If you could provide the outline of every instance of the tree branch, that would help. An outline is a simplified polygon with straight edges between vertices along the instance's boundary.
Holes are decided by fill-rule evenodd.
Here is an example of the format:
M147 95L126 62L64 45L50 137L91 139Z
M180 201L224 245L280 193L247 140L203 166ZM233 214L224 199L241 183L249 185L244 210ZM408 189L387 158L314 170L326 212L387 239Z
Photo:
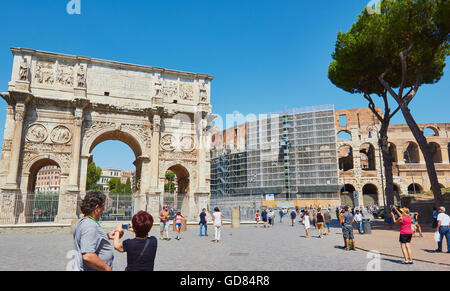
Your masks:
M383 122L383 119L376 110L376 107L371 96L366 93L364 93L364 98L369 101L369 108L379 120L381 122Z
M402 69L402 80L398 95L399 95L401 99L403 95L403 91L406 86L407 78L407 64L406 59L413 48L415 46L414 45L411 41L410 45L407 50L401 52L400 54L400 58Z

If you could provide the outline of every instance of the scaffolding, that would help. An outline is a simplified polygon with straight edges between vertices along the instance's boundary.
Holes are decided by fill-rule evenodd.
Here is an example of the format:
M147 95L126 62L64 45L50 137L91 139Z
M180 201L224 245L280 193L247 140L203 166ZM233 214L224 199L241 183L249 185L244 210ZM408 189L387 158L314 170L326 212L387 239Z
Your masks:
M256 195L273 194L281 198L298 198L319 196L323 197L326 193L333 194L339 192L338 177L337 141L334 114L334 106L330 105L311 107L267 115L257 120L246 123L246 146L244 151L234 153L230 151L212 159L211 168L211 187L212 197L243 195ZM229 168L221 168L225 160Z

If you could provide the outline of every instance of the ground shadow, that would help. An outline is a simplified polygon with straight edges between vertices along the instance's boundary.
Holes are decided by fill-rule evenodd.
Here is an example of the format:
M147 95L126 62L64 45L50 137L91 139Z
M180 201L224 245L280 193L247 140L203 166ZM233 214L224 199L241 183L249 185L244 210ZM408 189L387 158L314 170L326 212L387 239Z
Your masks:
M382 258L382 260L388 261L393 263L402 264L403 260L399 259L398 259Z

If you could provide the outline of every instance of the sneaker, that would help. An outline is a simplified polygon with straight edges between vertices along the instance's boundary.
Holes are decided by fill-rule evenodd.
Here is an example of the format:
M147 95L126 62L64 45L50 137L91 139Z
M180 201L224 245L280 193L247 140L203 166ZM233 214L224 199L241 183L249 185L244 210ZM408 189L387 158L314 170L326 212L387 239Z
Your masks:
M414 264L413 261L409 261L408 264Z
M170 238L166 238L167 241L170 241L172 239Z

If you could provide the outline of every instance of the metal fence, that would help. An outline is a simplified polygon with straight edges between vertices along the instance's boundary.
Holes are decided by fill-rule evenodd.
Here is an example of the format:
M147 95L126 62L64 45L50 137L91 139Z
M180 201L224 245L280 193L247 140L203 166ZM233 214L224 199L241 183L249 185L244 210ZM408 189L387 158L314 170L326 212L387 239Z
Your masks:
M55 217L58 215L59 199L59 193L8 194L0 193L0 224L35 223L49 222L50 223L55 221ZM116 195L110 194L105 204L105 209L101 221L131 221L135 208L135 199L132 194L120 194Z
M131 221L134 213L135 206L134 199L132 194L110 194L106 201L105 208L101 221Z
M26 223L53 222L58 212L59 197L59 193L50 193L14 194L4 194L0 194L0 224L6 224L17 223L19 216L23 217Z
M321 207L325 208L329 205L311 204L308 196L302 199L298 198L291 198L293 199L283 198L270 201L266 200L265 196L259 195L252 195L254 196L217 198L211 199L210 204L210 212L214 211L215 206L224 214L224 219L231 219L231 215L232 209L240 209L240 217L241 221L254 221L256 211L265 208L279 209L284 208L291 209L295 209L296 205L301 205L300 208L312 206L313 207ZM327 196L319 197L319 199L334 199L332 200L340 201L337 196ZM303 206L301 202L303 200L306 202ZM316 195L314 198L318 198Z

